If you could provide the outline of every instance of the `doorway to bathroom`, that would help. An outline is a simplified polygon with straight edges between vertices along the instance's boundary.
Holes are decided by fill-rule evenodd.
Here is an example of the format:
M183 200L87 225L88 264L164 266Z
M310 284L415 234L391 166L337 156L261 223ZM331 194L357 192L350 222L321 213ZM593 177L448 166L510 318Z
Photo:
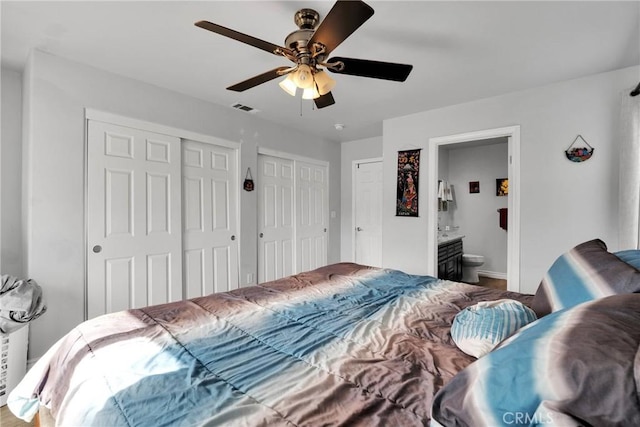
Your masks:
M431 225L428 229L428 260L430 271L437 271L439 242L456 236L462 236L464 254L482 255L483 264L476 268L481 275L492 279L507 280L507 290L519 291L519 260L520 256L519 235L519 126L514 126L429 139L428 172L429 176L428 199L435 202L428 204L428 213Z

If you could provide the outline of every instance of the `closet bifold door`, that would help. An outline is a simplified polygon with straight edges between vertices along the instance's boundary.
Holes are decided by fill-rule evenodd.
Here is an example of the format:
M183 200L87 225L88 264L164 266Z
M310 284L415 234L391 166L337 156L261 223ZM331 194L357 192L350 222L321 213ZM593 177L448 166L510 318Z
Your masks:
M87 311L88 318L111 312L183 299L182 284L181 175L181 151L179 138L88 119L87 162Z

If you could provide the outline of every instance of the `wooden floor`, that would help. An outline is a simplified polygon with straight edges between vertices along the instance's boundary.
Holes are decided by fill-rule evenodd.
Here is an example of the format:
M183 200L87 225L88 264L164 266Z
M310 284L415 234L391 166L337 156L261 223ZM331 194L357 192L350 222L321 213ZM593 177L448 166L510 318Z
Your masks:
M476 284L482 286L484 286L490 288L503 290L507 290L507 281L502 279L497 279L481 276L479 276L480 282Z
M0 409L0 427L25 427L34 426L34 423L27 423L15 417L11 412L7 406L2 406Z

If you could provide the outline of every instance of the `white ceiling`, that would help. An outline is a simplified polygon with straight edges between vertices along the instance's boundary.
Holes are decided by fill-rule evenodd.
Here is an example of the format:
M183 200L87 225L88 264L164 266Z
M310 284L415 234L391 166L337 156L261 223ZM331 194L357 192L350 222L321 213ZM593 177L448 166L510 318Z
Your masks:
M367 1L376 14L334 51L331 55L414 64L413 71L404 83L332 74L338 85L332 91L337 104L320 110L312 109L312 102L293 98L282 91L275 80L241 93L227 91L225 87L276 67L290 64L285 59L194 26L197 20L208 20L281 46L285 37L297 28L293 21L294 12L302 8L314 8L324 18L334 1L92 1L3 1L1 5L1 48L3 66L21 70L30 49L37 49L225 106L238 102L260 110L257 117L337 141L348 141L382 134L382 120L431 109L640 64L640 2L636 1L532 1L465 2L451 1ZM345 124L344 130L336 131L335 123Z

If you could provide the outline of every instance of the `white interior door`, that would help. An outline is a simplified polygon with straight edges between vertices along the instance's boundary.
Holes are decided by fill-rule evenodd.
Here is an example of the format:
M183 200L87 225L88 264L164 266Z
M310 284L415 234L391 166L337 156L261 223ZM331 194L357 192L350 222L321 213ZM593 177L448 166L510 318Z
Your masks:
M186 299L216 293L238 288L238 266L237 181L237 150L194 141L183 141L182 146L183 167L182 172L183 187L182 198L183 214L184 288Z
M354 189L355 201L354 205L355 243L355 262L366 265L382 267L382 261L382 161L355 163L354 180Z
M294 164L292 160L260 154L258 158L258 194L259 198L258 207L258 282L261 283L290 275L295 273L295 244L294 235L295 229L294 190Z
M89 120L88 125L87 210L88 318L110 312L182 299L180 180L180 139L170 136Z
M297 268L298 272L311 270L326 265L327 261L328 189L328 166L320 165L300 161L296 161L296 172L297 176L296 185L297 192L296 211L296 248Z

